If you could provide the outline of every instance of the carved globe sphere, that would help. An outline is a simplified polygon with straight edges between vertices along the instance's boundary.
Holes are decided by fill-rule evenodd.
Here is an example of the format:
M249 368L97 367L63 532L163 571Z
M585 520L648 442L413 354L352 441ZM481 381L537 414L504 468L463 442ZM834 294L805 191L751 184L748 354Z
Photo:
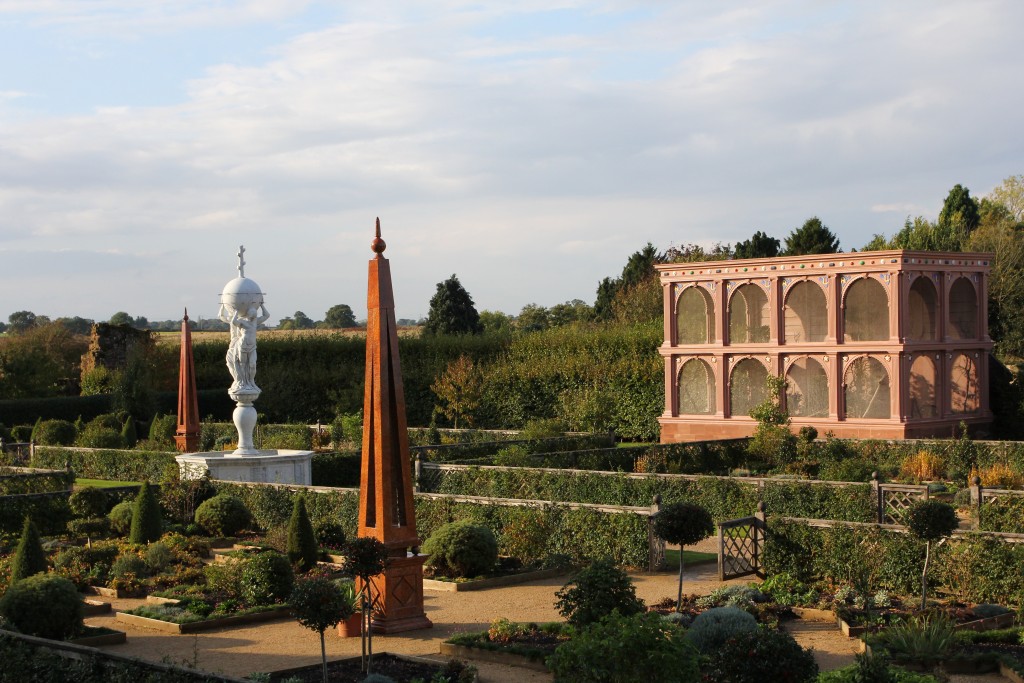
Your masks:
M264 301L264 295L256 282L246 277L237 277L226 284L221 295L221 303L226 305L244 314L252 307L258 308Z

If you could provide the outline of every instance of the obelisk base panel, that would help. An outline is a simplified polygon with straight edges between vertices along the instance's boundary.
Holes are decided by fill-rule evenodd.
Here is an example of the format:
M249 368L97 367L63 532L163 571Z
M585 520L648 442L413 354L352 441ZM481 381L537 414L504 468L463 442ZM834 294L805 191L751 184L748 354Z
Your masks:
M175 440L177 451L184 453L194 453L199 450L201 442L201 438L200 434L176 434L174 438Z
M389 634L431 628L433 624L426 616L423 606L423 564L426 559L424 555L411 555L404 558L390 558L388 567L383 574L372 578L374 594L380 596L384 604L374 612L371 625L375 633Z

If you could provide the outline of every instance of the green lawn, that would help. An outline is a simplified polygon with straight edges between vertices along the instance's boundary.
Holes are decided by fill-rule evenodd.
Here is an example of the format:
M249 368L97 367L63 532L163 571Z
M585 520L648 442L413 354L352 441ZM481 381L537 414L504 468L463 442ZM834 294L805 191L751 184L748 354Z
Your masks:
M684 551L683 556L684 566L689 567L698 564L717 562L717 554L692 551ZM665 554L665 569L678 570L679 564L679 551L672 549L666 549Z
M116 481L96 479L76 478L75 484L75 488L92 487L105 488L137 485L141 485L141 482L121 481Z

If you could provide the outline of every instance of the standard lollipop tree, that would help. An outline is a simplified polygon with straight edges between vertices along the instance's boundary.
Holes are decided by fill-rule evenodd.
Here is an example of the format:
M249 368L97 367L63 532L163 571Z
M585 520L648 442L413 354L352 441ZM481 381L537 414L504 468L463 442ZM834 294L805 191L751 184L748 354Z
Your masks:
M933 542L938 541L951 535L959 525L959 520L953 507L945 503L937 501L926 500L916 504L909 509L906 518L906 523L911 535L925 542L925 556L922 574L922 591L921 610L926 609L927 587L927 575L930 559L930 549Z
M683 554L683 546L695 544L711 536L715 529L711 515L707 510L695 504L681 502L667 505L654 515L653 520L654 533L667 542L679 545L679 571L676 609L680 610L684 567Z

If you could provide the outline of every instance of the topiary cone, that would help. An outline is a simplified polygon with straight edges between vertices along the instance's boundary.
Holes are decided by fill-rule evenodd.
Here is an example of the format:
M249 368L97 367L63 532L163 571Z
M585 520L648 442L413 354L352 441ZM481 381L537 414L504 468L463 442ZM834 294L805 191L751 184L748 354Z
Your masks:
M137 544L144 544L158 540L162 534L162 513L158 502L148 482L144 482L137 495L133 506L131 527L129 535L129 542Z
M319 547L304 502L304 496L295 496L293 508L288 527L288 533L287 554L291 562L299 564L299 569L304 572L315 567L319 556Z
M42 547L38 529L27 515L24 520L23 528L20 540L16 550L11 570L11 584L36 574L47 571L48 567L45 553Z

